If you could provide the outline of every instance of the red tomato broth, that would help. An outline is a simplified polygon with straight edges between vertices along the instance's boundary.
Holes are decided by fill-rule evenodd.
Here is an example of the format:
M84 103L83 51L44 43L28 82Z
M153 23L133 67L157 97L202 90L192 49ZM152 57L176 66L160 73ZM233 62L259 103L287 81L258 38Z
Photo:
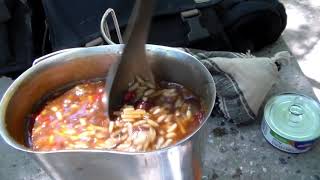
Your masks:
M46 151L70 149L112 149L122 151L139 152L157 150L176 143L187 136L200 126L203 114L201 108L200 100L184 87L174 83L162 82L155 86L149 85L146 89L146 84L140 78L130 85L128 92L124 96L124 106L118 111L114 112L115 119L111 121L105 117L102 99L105 85L104 81L92 82L85 82L77 85L65 92L47 101L36 115L31 134L31 147L37 151ZM147 93L148 89L150 94Z

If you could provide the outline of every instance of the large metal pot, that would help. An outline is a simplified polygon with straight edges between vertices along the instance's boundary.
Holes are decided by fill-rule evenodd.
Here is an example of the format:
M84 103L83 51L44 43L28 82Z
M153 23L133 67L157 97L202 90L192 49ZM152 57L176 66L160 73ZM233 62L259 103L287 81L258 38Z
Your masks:
M194 133L178 143L170 147L158 151L143 153L132 153L118 152L103 150L65 150L49 152L35 152L27 146L26 139L26 126L25 117L31 112L33 107L39 100L42 97L51 91L76 81L100 77L104 77L112 63L117 60L122 51L123 45L109 45L96 47L71 49L48 55L37 60L35 65L26 71L19 77L14 82L9 88L3 97L0 106L0 130L2 138L11 146L19 150L27 152L40 162L40 163L54 179L95 180L104 179L116 180L139 179L148 180L195 179L199 179L201 174L201 156L206 137L206 132L205 120L201 125ZM215 98L215 86L212 77L206 68L196 59L190 55L182 51L175 49L161 46L147 45L147 53L154 73L156 78L180 83L190 89L197 95L201 97L205 105L205 119L207 119L213 109Z

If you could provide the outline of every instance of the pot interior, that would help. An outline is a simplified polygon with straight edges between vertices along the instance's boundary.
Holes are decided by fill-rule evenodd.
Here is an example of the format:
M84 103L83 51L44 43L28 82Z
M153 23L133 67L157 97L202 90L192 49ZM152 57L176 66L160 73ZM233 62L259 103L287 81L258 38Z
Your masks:
M27 70L17 79L14 82L7 91L2 100L0 114L1 120L0 125L2 136L6 142L18 149L26 151L30 151L26 141L26 118L32 111L34 107L42 97L57 89L78 81L99 78L104 78L112 63L116 61L121 51L122 47L118 45L114 45L80 49L56 55L48 58ZM169 81L178 83L183 85L194 93L200 97L205 107L205 118L207 118L212 110L215 98L215 88L213 80L210 74L200 62L191 56L179 50L157 46L148 46L148 58L150 61L152 69L156 79Z

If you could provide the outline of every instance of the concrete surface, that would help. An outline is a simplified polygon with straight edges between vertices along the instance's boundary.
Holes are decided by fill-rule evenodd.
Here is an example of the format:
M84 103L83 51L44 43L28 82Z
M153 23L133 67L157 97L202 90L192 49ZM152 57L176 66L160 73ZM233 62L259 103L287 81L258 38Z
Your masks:
M288 23L286 29L283 34L283 39L286 45L291 51L298 61L299 66L301 67L302 71L307 78L311 84L311 86L316 95L319 100L320 98L320 71L318 70L320 66L320 19L319 21L320 13L320 0L281 0L285 5L288 16Z
M258 179L311 180L320 180L320 143L317 143L315 147L310 151L306 153L297 155L284 153L276 149L265 141L260 130L260 121L250 125L238 127L226 122L221 118L216 117L215 121L209 121L208 125L212 130L207 140L208 144L206 148L204 174L203 179L213 180L218 179ZM288 25L282 37L274 44L254 54L258 56L271 56L276 52L284 50L291 51L297 60L293 60L292 64L281 70L281 77L274 88L269 95L289 90L298 92L315 97L320 97L320 71L316 71L320 63L319 59L320 55L320 22L318 18L320 15L320 0L282 0L287 8L288 20ZM0 138L0 180L48 180L50 179L42 169L31 159L26 154L17 151L4 144L3 140ZM2 77L0 80L0 97L12 80Z

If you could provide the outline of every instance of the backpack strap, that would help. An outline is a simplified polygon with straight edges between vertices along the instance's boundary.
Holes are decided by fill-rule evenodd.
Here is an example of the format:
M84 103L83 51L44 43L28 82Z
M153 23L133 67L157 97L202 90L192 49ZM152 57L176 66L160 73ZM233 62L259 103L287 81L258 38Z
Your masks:
M213 45L225 50L232 50L232 45L230 41L228 36L224 30L224 26L219 17L215 8L206 8L201 10L201 18L200 18L202 26L206 28L210 34L211 38L211 42Z
M224 11L227 10L231 9L232 7L244 1L245 0L223 0L223 1L219 3L219 8L223 9Z
M188 24L189 31L188 34L188 38L189 42L192 42L209 37L210 35L208 31L208 29L204 28L200 23L199 17L201 16L200 13L201 12L197 9L192 9L194 10L185 11L181 13L181 17L184 22Z
M185 11L181 13L182 20L188 25L188 40L189 44L203 44L207 44L210 46L219 48L223 49L227 49L231 50L232 46L224 30L223 24L220 20L216 11L216 7L221 6L220 4L226 1L216 1L214 5L207 6L200 3L204 1L196 0L200 2L196 9ZM234 1L240 1L238 0L231 0ZM231 5L229 2L228 6ZM204 47L199 47L202 48Z

